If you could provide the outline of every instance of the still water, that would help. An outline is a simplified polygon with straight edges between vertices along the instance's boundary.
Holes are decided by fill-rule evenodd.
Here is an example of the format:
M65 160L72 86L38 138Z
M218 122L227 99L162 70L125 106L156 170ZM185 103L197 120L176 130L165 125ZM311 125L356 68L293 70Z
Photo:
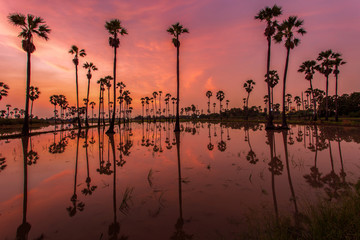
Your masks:
M357 182L360 176L360 131L356 128L323 127L292 125L290 131L278 132L266 132L263 124L226 124L192 123L182 123L180 135L173 133L173 123L153 123L121 125L114 137L108 137L103 129L92 128L87 131L65 131L34 136L29 139L0 140L0 239L237 239L247 227L247 219L265 214L296 216L302 212L306 204L315 203L318 198L336 199L349 184Z

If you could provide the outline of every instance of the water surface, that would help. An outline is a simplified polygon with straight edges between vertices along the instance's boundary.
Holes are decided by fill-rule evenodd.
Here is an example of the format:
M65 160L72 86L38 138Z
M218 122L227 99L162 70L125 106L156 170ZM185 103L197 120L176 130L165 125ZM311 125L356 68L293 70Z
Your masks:
M181 125L182 133L175 135L172 123L123 124L113 137L108 137L103 129L92 128L87 131L64 131L34 136L28 139L0 140L0 239L115 239L231 239L237 239L247 227L247 218L267 212L277 215L283 214L296 217L301 214L306 204L313 203L319 198L335 199L351 184L359 180L360 136L357 128L322 127L293 125L290 131L280 132L266 132L263 124L215 124L186 122Z

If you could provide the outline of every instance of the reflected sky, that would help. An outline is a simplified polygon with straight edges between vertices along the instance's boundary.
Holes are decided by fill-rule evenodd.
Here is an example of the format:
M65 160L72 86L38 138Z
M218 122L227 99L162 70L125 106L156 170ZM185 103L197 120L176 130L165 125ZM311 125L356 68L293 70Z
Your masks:
M246 219L254 213L270 212L277 214L288 214L296 216L301 214L305 202L314 202L319 196L331 199L339 197L342 191L359 178L359 149L360 135L352 128L321 127L293 125L288 132L266 132L263 124L218 124L182 122L179 136L174 135L172 123L150 123L121 125L114 137L108 137L103 129L92 128L87 131L65 131L34 136L29 139L12 139L0 141L0 235L0 239L37 239L41 237L55 239L155 239L208 239L231 238L237 236L246 228Z

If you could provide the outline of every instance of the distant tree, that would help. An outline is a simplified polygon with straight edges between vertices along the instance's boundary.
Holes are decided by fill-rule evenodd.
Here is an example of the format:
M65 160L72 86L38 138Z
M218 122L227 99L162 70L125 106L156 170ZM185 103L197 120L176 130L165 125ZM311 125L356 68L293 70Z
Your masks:
M8 85L7 85L2 82L0 82L0 99L1 101L3 97L8 96L8 92L9 88Z
M59 95L53 95L51 96L50 97L50 103L54 105L54 112L55 124L56 126L56 111L57 113L56 108L57 104L58 106Z
M222 107L222 101L224 100L225 96L224 92L220 90L220 91L217 92L216 97L219 101L220 105L219 106L219 112L221 115Z
M248 110L248 103L250 94L252 91L254 87L255 83L252 79L250 79L246 81L243 86L246 91L248 94L246 101L246 107Z
M212 92L211 91L207 91L206 94L207 99L208 97L208 113L210 113L210 99L212 95Z
M31 101L31 106L30 117L31 121L33 117L32 113L33 111L33 102L37 99L38 99L41 92L40 92L38 87L30 86L30 90L29 97Z
M9 104L6 105L7 111L7 118L9 118L10 113L10 109L11 105Z

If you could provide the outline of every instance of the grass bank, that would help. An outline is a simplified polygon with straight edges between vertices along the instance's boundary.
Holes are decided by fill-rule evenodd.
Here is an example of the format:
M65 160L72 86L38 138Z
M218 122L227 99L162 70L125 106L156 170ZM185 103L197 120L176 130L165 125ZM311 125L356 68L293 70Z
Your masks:
M320 240L343 239L347 239L351 240L360 239L360 180L357 184L343 192L340 198L335 201L331 201L323 199L316 205L308 205L305 209L303 214L298 214L291 217L280 217L276 218L274 215L268 214L264 216L253 218L249 218L249 226L248 230L241 239L277 240L294 239L306 240L315 239Z

